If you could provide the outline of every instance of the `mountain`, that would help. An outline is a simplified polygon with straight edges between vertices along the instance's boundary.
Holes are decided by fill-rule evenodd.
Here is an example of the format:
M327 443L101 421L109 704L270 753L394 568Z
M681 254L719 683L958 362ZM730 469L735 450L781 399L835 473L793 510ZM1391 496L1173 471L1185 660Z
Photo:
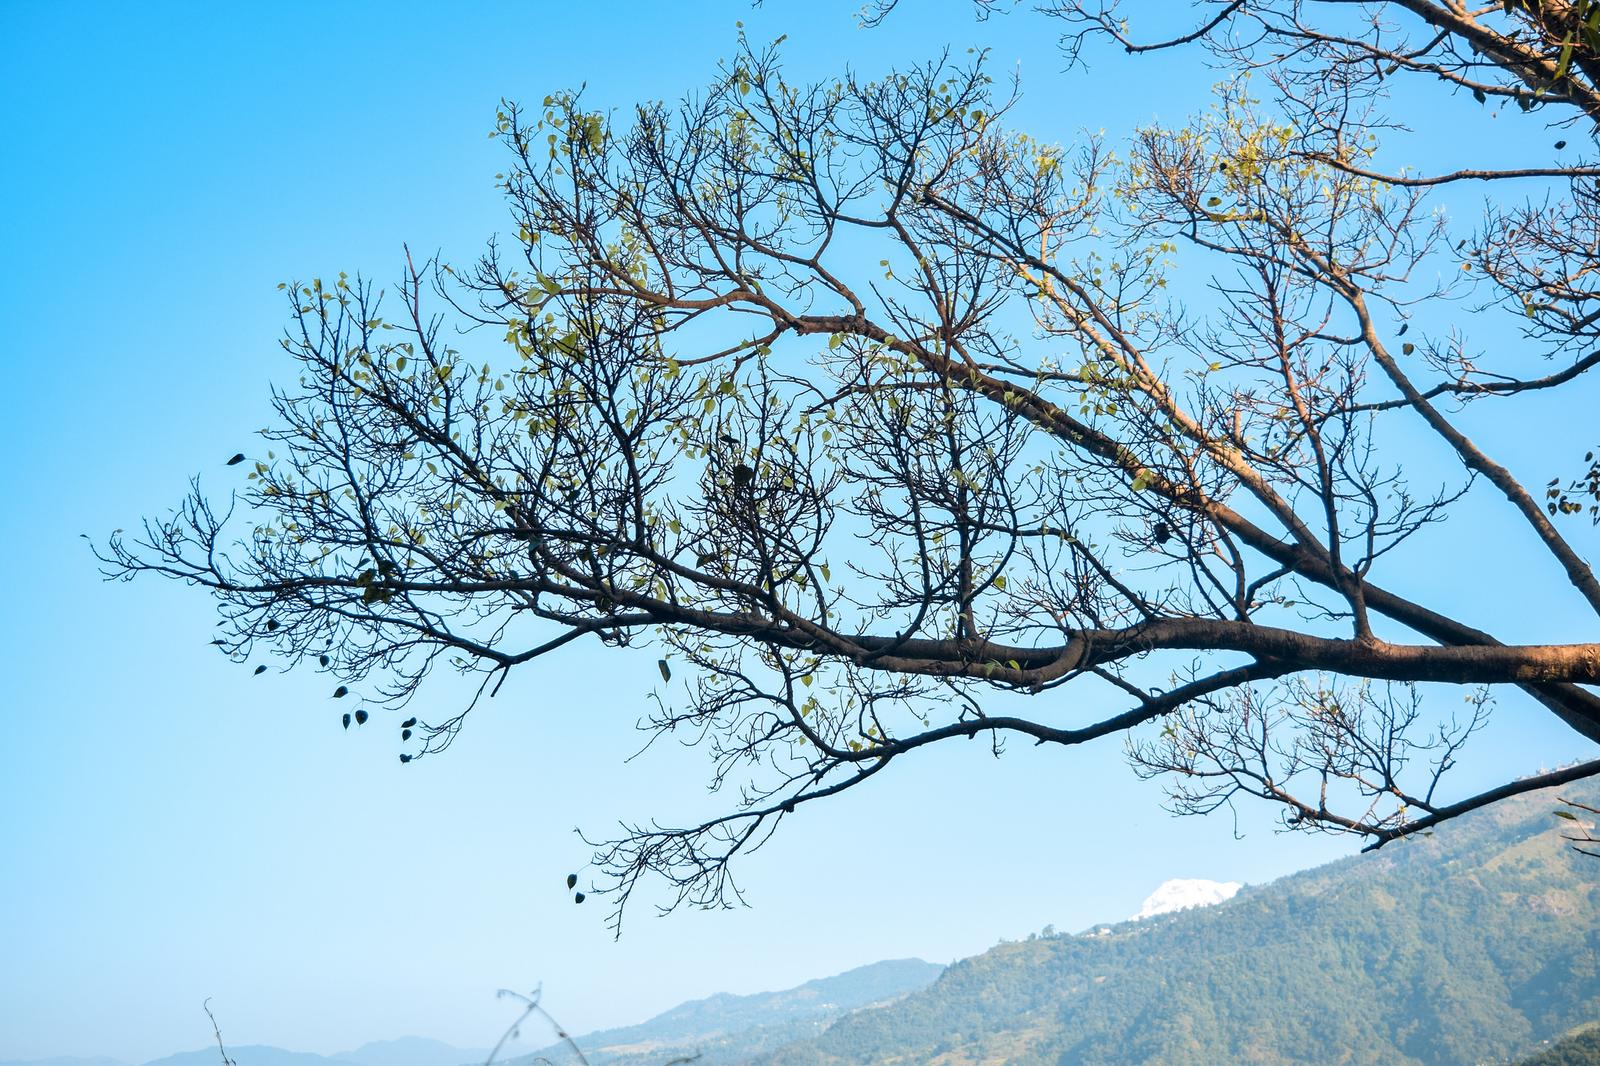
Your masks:
M1164 882L1145 900L1139 912L1128 920L1138 920L1191 908L1216 904L1231 898L1244 886L1238 882L1219 882L1202 879L1173 879Z
M943 968L916 959L882 962L778 992L741 996L722 994L680 1005L642 1024L580 1035L576 1042L593 1066L657 1066L695 1054L701 1066L1116 1066L1245 1063L1317 1066L1600 1066L1600 863L1567 847L1555 792L1507 800L1443 826L1437 832L1259 886L1184 880L1164 882L1135 919L1069 936L1033 936ZM467 1066L487 1055L419 1038L401 1038L329 1057L262 1046L229 1047L239 1066ZM212 1046L145 1064L149 1066L218 1066L217 1049ZM511 1066L578 1061L569 1046L559 1045L511 1061ZM109 1059L54 1059L0 1066L122 1066ZM1600 785L1563 789L1570 798L1600 805Z
M0 1066L127 1066L119 1060L103 1056L89 1057L79 1057L61 1056L31 1060L10 1060L0 1061Z
M390 1040L369 1042L354 1050L333 1056L340 1062L357 1064L361 1066L462 1066L466 1064L483 1062L489 1055L488 1049L463 1049L435 1040L412 1036Z
M944 968L915 958L880 962L781 991L744 995L719 994L680 1005L641 1024L576 1036L574 1040L592 1066L657 1066L676 1057L699 1055L698 1066L747 1061L750 1056L816 1035L849 1011L893 1001L930 984ZM542 1058L557 1064L579 1061L564 1043L512 1061L517 1066L528 1066Z
M593 1066L661 1066L676 1049L690 1055L704 1052L702 1066L731 1062L820 1033L827 1025L850 1010L890 1002L932 982L944 968L915 958L880 962L781 991L746 995L719 994L680 1005L639 1025L584 1034L577 1041ZM488 1049L463 1049L428 1038L404 1037L393 1040L369 1042L354 1050L328 1056L261 1045L227 1045L228 1057L241 1066L474 1066L487 1060ZM148 1062L143 1066L221 1066L215 1044ZM126 1066L110 1058L56 1058L36 1061L0 1062L0 1066ZM559 1063L578 1061L566 1044L508 1061L507 1066L528 1066L543 1059Z
M308 1052L296 1052L265 1045L227 1046L228 1057L241 1066L466 1066L484 1061L488 1054L487 1050L457 1048L435 1040L416 1037L403 1037L395 1040L369 1042L354 1050L330 1057ZM195 1051L180 1053L150 1062L144 1066L219 1066L220 1058L216 1045ZM72 1062L62 1061L39 1066L78 1066ZM83 1066L91 1066L86 1059Z
M1210 1066L1217 1063L1438 1066L1507 1062L1582 1023L1600 1019L1600 860L1576 854L1561 840L1555 793L1543 792L1496 804L1417 838L1240 892L1225 903L1087 931L1009 943L953 965L933 984L888 1007L849 1013L819 1035L752 1059L763 1066L971 1066L997 1064ZM1562 793L1597 803L1599 790L1591 786Z
M241 1066L339 1066L338 1060L310 1052L295 1052L276 1047L261 1045L230 1046L226 1046L228 1057ZM214 1043L199 1050L179 1053L149 1062L144 1066L219 1066L221 1060L217 1047Z

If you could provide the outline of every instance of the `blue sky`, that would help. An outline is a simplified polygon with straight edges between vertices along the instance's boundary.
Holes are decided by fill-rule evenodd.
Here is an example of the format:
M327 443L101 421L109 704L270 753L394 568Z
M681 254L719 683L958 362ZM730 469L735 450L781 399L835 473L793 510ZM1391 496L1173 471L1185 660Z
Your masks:
M210 995L231 1041L331 1052L411 1032L472 1046L491 1043L509 1017L494 989L544 984L547 1005L573 1030L630 1022L692 996L780 987L891 956L947 961L1052 923L1066 930L1128 915L1162 879L1183 876L1256 882L1354 850L1344 841L1273 835L1270 811L1247 808L1242 819L1176 820L1161 811L1159 786L1135 782L1115 744L1062 753L1016 747L998 762L971 745L930 752L877 784L798 819L741 870L753 909L655 918L646 899L614 943L599 906L574 907L561 882L588 857L572 829L701 810L706 767L698 753L662 746L628 765L655 658L587 647L511 682L445 756L401 768L389 733L340 731L321 676L251 675L208 648L213 618L204 596L183 587L102 583L79 532L99 536L177 501L192 473L224 489L223 459L250 446L281 358L279 280L341 271L396 278L402 243L464 259L507 222L492 181L503 151L485 136L501 96L529 99L587 82L592 102L614 107L691 90L733 49L738 19L757 42L787 32L791 77L823 76L848 63L868 72L974 44L993 46L995 70L1021 69L1027 96L1016 118L1049 140L1181 114L1203 104L1211 74L1198 67L1098 67L1094 81L1061 78L1050 25L1028 16L974 21L967 2L927 2L871 33L854 26L856 0L602 4L76 5L9 0L0 6L0 113L5 116L3 370L10 410L0 424L0 572L9 595L0 622L5 684L0 699L0 1059L104 1053L133 1062L204 1044L210 1033L199 1004ZM1584 755L1584 746L1536 708L1510 700L1461 785ZM1569 603L1510 597L1491 606L1510 635L1579 618ZM1439 580L1431 590L1483 613L1475 583ZM1534 461L1536 441L1507 430L1502 455ZM461 694L441 677L426 697L446 706ZM1472 545L1456 540L1445 560L1466 568ZM1449 142L1422 140L1432 162L1448 162Z

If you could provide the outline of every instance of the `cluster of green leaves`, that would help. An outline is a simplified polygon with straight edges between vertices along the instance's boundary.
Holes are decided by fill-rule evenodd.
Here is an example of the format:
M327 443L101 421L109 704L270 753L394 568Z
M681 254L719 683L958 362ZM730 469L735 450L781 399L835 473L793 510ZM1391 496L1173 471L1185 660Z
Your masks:
M1600 525L1600 461L1596 457L1596 452L1591 450L1583 458L1588 467L1582 474L1563 488L1559 477L1552 479L1546 490L1546 507L1549 514L1573 515L1587 510L1593 522Z
M1558 45L1559 49L1557 61L1551 80L1556 83L1571 76L1574 56L1585 52L1590 56L1600 55L1600 0L1501 0L1507 15L1520 9L1542 23L1557 19L1562 25ZM1534 95L1542 96L1546 90L1542 86Z

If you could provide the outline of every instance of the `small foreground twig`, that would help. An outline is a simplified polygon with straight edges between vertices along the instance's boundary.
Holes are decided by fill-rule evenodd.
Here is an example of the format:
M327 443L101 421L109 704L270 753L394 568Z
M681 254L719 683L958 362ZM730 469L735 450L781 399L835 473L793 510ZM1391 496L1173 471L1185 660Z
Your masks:
M1592 823L1588 825L1580 825L1580 835L1562 834L1562 838L1572 843L1572 849L1586 856L1600 858L1600 851L1592 850L1581 845L1600 845L1600 836L1596 836L1594 832L1595 827ZM1595 815L1600 816L1600 808L1568 799L1564 797L1558 797L1558 801L1569 807ZM1557 811L1557 816L1577 822L1576 816L1566 811Z
M236 1062L229 1057L226 1051L217 1021L209 1007L210 996L203 1003L203 1008L212 1024L222 1062L226 1066L237 1066Z
M497 998L512 997L524 1003L524 1010L500 1038L485 1061L484 1066L491 1066L503 1046L518 1035L522 1024L533 1014L538 1014L548 1022L561 1041L569 1047L583 1066L590 1066L589 1061L569 1034L540 1004L541 989L537 988L530 994L526 995L511 990L501 989L497 991ZM548 1059L542 1058L536 1061L548 1063Z

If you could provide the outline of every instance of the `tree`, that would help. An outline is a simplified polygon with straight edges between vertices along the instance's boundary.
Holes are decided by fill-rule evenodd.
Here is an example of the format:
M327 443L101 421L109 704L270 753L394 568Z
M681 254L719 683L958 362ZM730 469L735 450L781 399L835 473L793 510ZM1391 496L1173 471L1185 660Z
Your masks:
M741 47L700 95L677 106L643 105L625 122L559 92L531 110L504 102L494 129L512 154L503 182L518 234L468 266L411 261L392 301L361 278L287 285L294 381L273 394L277 420L239 498L245 535L197 487L176 512L100 549L112 575L160 574L209 588L221 606L224 650L242 661L263 645L403 706L442 658L493 692L510 672L583 639L662 648L653 730L692 730L740 797L722 817L683 828L641 823L598 850L622 900L644 874L662 875L683 902L712 906L738 894L727 866L801 805L842 793L934 742L979 737L1068 746L1124 734L1136 772L1168 777L1177 810L1202 812L1250 795L1281 803L1289 826L1363 834L1374 847L1508 795L1600 773L1592 761L1446 802L1437 786L1499 693L1520 690L1592 741L1600 734L1600 642L1503 643L1479 625L1407 596L1416 556L1463 501L1501 506L1541 553L1546 589L1600 609L1600 582L1572 541L1600 505L1595 467L1568 478L1511 472L1467 435L1472 412L1586 384L1600 323L1600 168L1586 164L1473 169L1431 176L1383 169L1392 108L1427 108L1436 84L1587 132L1600 117L1600 3L1512 0L1469 10L1453 0L1215 2L1191 32L1140 44L1114 6L1061 0L1035 16L1063 19L1074 60L1105 36L1132 52L1204 46L1223 70L1214 105L1183 126L1139 130L1119 159L1096 137L1064 149L1008 128L1016 87L995 87L980 56L814 86L785 81L777 48ZM1431 205L1439 190L1469 180L1491 190L1486 217L1464 239ZM1418 312L1450 297L1488 334L1519 338L1488 353ZM405 722L409 760L447 746L471 707L437 723ZM1469 686L1465 715L1440 714L1424 695L1434 686ZM1575 461L1583 441L1553 440L1555 462Z

